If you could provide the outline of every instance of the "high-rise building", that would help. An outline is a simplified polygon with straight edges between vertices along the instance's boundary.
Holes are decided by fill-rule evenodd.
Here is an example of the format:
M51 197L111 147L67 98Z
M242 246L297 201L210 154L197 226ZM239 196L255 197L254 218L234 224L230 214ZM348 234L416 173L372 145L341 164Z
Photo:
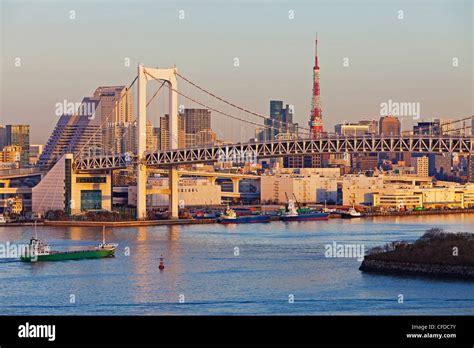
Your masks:
M5 127L1 126L0 127L0 152L6 144L6 131Z
M378 158L377 154L358 154L353 156L352 157L352 167L353 171L357 173L375 170L378 168Z
M440 132L443 135L454 135L452 136L465 135L460 133L464 132L464 130L463 129L459 129L460 127L459 123L456 123L453 119L443 118L435 119L435 121L439 124Z
M133 115L133 100L132 91L125 86L101 86L96 89L93 95L93 99L100 102L97 107L100 114L100 123L102 126L102 135L103 149L105 153L124 153L133 149L124 148L123 134L126 128L132 125Z
M158 150L158 139L155 133L155 129L150 121L151 120L147 120L146 125L146 151L150 151L150 152Z
M425 177L429 176L429 161L428 157L424 156L422 157L416 157L412 158L412 165L415 169L416 173L420 176L425 176Z
M456 129L460 126L450 119L435 119L432 121L426 121L418 122L413 128L413 134L440 135L460 135L461 133L460 129Z
M439 135L441 134L441 130L439 122L433 121L422 121L413 126L413 134L420 135Z
M6 125L6 145L13 146L21 146L20 166L29 166L29 157L30 135L30 130L29 125Z
M169 120L169 115L165 113L165 117L160 117L160 150L169 150L170 148ZM178 148L186 148L186 125L184 115L178 115Z
M41 144L31 144L30 147L30 165L36 166L37 162L38 162L43 150L43 145Z
M216 143L216 134L212 131L211 124L211 111L207 109L185 109L183 115L184 119L185 131L185 147L201 146L210 145Z
M385 116L380 118L379 123L379 134L387 136L394 135L399 135L401 130L401 124L398 118L393 116Z
M76 153L80 152L86 156L100 155L102 146L102 137L99 121L92 119L88 116L62 115L59 119L40 156L36 166L43 167L50 167L56 163L65 153Z
M201 131L200 131L195 134L194 133L195 139L194 139L196 146L203 146L212 145L216 143L217 141L217 136L215 132L210 129L205 129Z
M270 117L264 120L265 127L258 135L258 140L262 141L280 139L290 139L298 136L298 124L293 122L293 110L287 103L284 109L283 106L283 101L271 100L270 103Z
M186 133L195 134L200 131L206 130L207 129L211 129L211 111L207 109L201 109L194 108L190 109L184 109L185 129Z
M125 86L101 86L96 89L92 98L101 101L97 108L100 108L101 124L119 124L130 123L133 119L132 115L133 109L133 100L132 91Z
M153 130L153 134L156 139L156 149L159 150L161 149L161 129L158 127L154 127Z

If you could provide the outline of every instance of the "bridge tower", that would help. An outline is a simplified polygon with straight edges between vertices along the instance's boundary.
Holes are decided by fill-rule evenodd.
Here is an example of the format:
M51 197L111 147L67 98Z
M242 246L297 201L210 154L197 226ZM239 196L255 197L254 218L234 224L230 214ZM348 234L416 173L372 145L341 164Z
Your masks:
M136 167L137 179L137 219L146 219L146 197L147 175L145 162L146 140L146 122L147 118L146 111L146 96L147 82L151 80L156 80L167 81L169 86L169 122L170 150L178 149L178 119L177 80L176 76L177 68L175 67L167 69L147 68L140 64L138 66L138 104L138 148L137 153L138 159ZM169 175L170 196L169 203L170 218L178 218L178 189L177 170L171 167Z

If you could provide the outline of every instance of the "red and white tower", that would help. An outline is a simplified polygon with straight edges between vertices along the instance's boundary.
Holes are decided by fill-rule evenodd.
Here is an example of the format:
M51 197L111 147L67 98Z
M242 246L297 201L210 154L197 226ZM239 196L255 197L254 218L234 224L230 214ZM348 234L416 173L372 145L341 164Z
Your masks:
M315 46L315 64L313 68L313 90L311 108L311 112L309 124L311 131L311 137L315 137L323 131L322 112L321 106L320 87L320 70L318 62L317 47L318 40L316 35Z

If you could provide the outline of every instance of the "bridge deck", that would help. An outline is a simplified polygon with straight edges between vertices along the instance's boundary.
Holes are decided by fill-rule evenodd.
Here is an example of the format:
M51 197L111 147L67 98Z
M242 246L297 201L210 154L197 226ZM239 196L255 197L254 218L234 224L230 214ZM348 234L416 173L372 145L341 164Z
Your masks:
M214 162L236 162L240 159L257 159L296 155L348 153L375 153L398 152L427 153L457 153L474 154L474 136L448 136L412 135L410 136L396 136L386 137L382 136L362 137L333 137L314 139L280 140L261 142L242 143L227 145L220 145L160 151L145 154L142 163L150 167L163 167L181 164L188 164ZM75 168L79 170L110 169L124 168L137 162L137 156L130 156L130 154L115 155L79 158L75 160Z

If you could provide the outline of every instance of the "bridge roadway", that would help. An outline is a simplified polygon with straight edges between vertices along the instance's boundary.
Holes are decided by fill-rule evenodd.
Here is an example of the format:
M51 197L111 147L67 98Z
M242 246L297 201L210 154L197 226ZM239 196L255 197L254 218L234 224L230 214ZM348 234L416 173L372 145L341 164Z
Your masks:
M218 145L160 151L145 154L144 159L141 164L147 167L171 167L182 164L206 163L223 161L238 162L238 158L249 159L259 159L295 155L307 155L328 153L332 154L341 153L383 153L398 152L425 153L451 153L474 154L474 136L444 136L422 135L410 135L408 136L360 136L354 137L334 136L311 139L281 140ZM79 157L75 159L74 166L76 170L86 171L124 168L137 163L137 157L129 154L119 154L91 157Z

